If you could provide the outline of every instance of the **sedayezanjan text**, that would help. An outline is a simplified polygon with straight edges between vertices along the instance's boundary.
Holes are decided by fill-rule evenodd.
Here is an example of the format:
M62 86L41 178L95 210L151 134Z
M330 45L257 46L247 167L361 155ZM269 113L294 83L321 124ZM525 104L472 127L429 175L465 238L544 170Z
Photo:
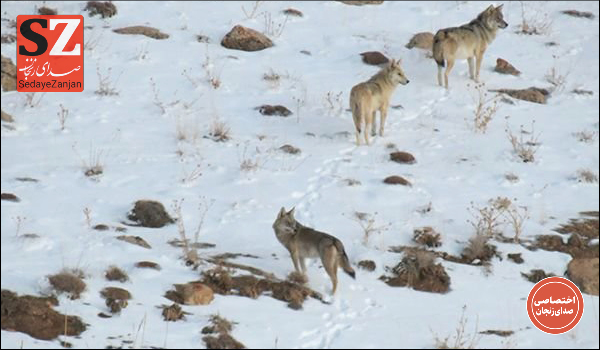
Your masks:
M55 88L66 89L70 90L72 88L82 88L82 83L78 81L79 82L66 81L68 82L59 81L55 80L43 82L35 81L26 82L22 80L19 80L19 88L33 88L45 90L43 89L48 88Z

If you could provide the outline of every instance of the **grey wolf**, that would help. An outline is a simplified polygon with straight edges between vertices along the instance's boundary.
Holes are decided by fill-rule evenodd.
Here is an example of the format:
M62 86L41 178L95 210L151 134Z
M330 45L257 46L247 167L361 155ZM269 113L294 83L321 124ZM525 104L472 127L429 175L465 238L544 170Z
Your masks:
M365 128L364 135L365 141L368 146L369 142L369 128L371 128L371 133L374 137L376 133L375 114L378 109L380 113L380 124L379 133L382 137L384 133L384 126L391 95L399 83L405 85L410 82L405 75L400 65L401 61L392 59L387 66L381 69L378 73L371 77L368 81L357 84L351 89L350 98L350 106L356 130L356 143L360 146L360 136L363 123Z
M282 207L276 219L273 224L273 228L276 236L279 241L290 253L295 270L305 276L306 274L305 258L313 258L320 257L322 263L333 284L332 294L335 293L337 286L337 270L339 266L349 275L355 279L355 272L350 264L341 241L333 236L302 225L294 217L294 207L288 212Z
M412 49L416 47L417 48L425 50L431 53L433 45L434 39L434 35L429 32L422 32L414 35L410 40L405 46L408 49Z
M433 50L433 55L438 67L438 82L441 87L442 83L442 69L447 61L447 66L444 74L445 78L444 85L448 89L448 76L455 63L455 59L467 59L468 61L470 78L478 82L480 69L484 52L494 39L499 28L505 28L509 25L503 19L502 9L503 5L496 7L490 5L487 9L482 12L472 21L459 27L455 27L440 29L434 37ZM476 69L473 63L476 58Z

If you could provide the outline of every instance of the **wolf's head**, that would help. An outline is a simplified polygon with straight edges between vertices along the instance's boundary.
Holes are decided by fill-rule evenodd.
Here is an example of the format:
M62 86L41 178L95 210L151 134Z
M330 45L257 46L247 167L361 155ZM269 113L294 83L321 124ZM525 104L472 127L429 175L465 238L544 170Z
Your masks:
M385 67L387 76L391 79L394 84L400 84L405 85L409 83L409 81L405 75L400 65L401 64L401 60L392 59L386 69Z
M292 208L288 213L283 206L279 212L277 217L273 224L273 227L276 233L292 233L296 230L297 222L294 217L294 212L295 208Z
M507 28L508 24L503 18L502 9L503 5L496 7L490 5L487 9L480 14L480 18L484 21L487 26L491 28L502 28L500 29Z

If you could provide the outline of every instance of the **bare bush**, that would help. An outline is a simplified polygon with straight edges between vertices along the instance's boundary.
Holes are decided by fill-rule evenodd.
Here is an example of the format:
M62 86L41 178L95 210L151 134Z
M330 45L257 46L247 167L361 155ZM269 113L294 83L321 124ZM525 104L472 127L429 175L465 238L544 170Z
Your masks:
M284 21L280 23L275 22L272 18L271 12L264 12L262 13L264 20L264 28L262 33L268 36L273 38L277 38L281 36L289 19L289 15L286 15Z
M474 111L473 125L475 132L486 133L488 125L495 115L498 109L498 102L500 98L497 94L489 98L483 82L475 85L476 94L473 98L476 107Z
M545 76L545 80L553 86L555 92L559 92L563 90L567 79L568 73L562 73L557 67L556 63L557 57L553 56L555 60L555 65L549 69Z
M519 241L525 221L530 218L527 207L515 205L516 199L512 200L506 197L497 197L489 200L487 206L477 207L471 202L471 206L468 210L472 216L474 220L468 220L475 230L475 237L484 237L473 242L474 247L473 251L479 251L477 248L484 239L487 243L487 239L497 236L502 236L502 232L499 228L503 225L508 225L512 228L513 238L515 242Z
M383 232L389 229L391 223L380 225L376 225L376 217L378 213L376 211L372 214L362 212L354 211L349 218L353 221L357 222L361 228L363 232L363 244L367 245L371 236L375 233L381 234Z
M72 148L78 157L82 165L83 171L85 176L90 177L96 179L99 175L103 174L104 168L104 164L105 150L95 148L91 143L89 150L88 159L86 160L80 155L76 148L76 144L74 144Z
M440 349L471 349L478 348L478 344L481 338L481 336L478 331L478 320L476 321L474 330L472 334L467 333L467 329L468 318L465 316L466 306L465 304L462 309L462 313L454 335L449 335L444 338L439 338L436 333L434 336L435 348Z
M248 172L255 171L260 168L263 167L267 160L262 159L259 156L260 152L257 147L255 156L250 156L247 154L248 146L248 142L246 142L242 151L240 155L239 150L239 144L237 144L238 150L238 158L240 165L240 170L244 172Z
M85 207L83 210L86 226L89 228L87 229L91 229L91 215L92 211L89 207Z
M220 78L223 66L219 72L215 72L215 68L208 51L208 44L206 44L205 56L205 60L202 66L205 71L206 80L213 89L218 89L221 85L221 80Z
M24 106L30 108L34 108L38 106L45 95L45 93L41 93L39 94L36 92L30 92L25 94L25 97Z
M182 175L181 179L182 184L189 184L193 182L201 176L202 176L202 168L201 164L196 164L196 165L192 171L187 171L184 165L182 171L183 177Z
M519 29L516 33L520 34L531 35L544 35L549 34L552 25L552 21L548 14L541 10L533 10L526 14L524 3L523 1L520 1L521 7L521 14L522 20Z
M524 130L521 124L519 136L514 135L511 130L507 127L505 130L514 152L523 162L534 162L536 153L540 146L540 143L538 142L539 134L535 135L534 129L534 125L535 121L533 121L531 131ZM526 141L523 135L530 135Z
M120 94L116 89L115 86L120 76L113 82L111 77L112 67L108 67L106 74L102 74L98 65L97 69L98 83L98 87L94 94L102 96L115 96Z
M214 203L214 200L207 201L205 197L200 197L201 200L198 207L199 213L199 222L194 234L193 241L192 243L188 240L181 210L183 199L173 201L173 210L175 214L175 219L177 223L178 231L182 243L181 245L184 254L183 257L187 265L197 267L200 260L197 250L199 237L207 213Z
M201 138L201 133L198 119L195 117L183 117L179 116L176 120L176 137L178 141L184 141L189 143L194 144Z
M259 7L265 1L254 1L253 7L248 10L243 6L241 6L242 8L242 10L246 17L246 19L253 19L257 16Z
M324 98L324 102L325 106L328 111L329 115L340 116L344 111L344 102L342 96L344 91L340 91L338 94L328 91Z
M62 132L63 131L65 130L66 119L67 120L69 114L69 110L66 108L61 104L59 105L60 109L60 110L57 114L61 128Z

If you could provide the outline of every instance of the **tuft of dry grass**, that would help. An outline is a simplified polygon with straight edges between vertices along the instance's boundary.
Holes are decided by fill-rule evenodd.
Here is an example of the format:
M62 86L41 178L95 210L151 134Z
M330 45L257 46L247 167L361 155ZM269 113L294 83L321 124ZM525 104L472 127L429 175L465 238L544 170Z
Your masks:
M427 247L437 247L441 246L441 235L437 232L430 226L424 226L426 227L418 228L414 229L413 234L413 240L417 243L423 245Z
M120 94L115 87L120 76L113 82L111 77L112 67L109 67L106 72L106 74L102 74L99 66L97 66L98 88L94 93L101 96L116 96Z
M69 115L69 109L65 108L64 107L61 103L60 106L59 104L60 110L57 114L61 128L62 131L66 130L65 129L65 127L66 121Z
M376 211L372 214L362 212L354 211L350 217L350 219L358 223L361 228L363 232L363 244L367 245L371 236L375 233L381 234L383 232L388 230L392 223L388 223L383 225L376 225L376 217L378 213Z
M226 122L222 121L217 118L215 118L211 124L209 134L209 138L216 142L225 142L231 139L230 130L231 132L230 126Z
M106 270L105 274L105 278L109 281L114 281L125 282L129 280L129 278L126 272L125 272L117 266L112 265Z
M64 293L69 294L70 299L78 299L81 293L85 290L86 286L85 282L83 280L84 275L82 271L77 269L63 269L62 271L56 274L48 276L48 279L53 289L59 293Z
M524 130L521 124L519 136L514 135L511 129L507 126L505 131L513 149L513 151L522 161L526 163L535 161L535 155L541 144L538 140L540 135L535 135L534 126L535 121L533 121L531 131ZM530 135L528 139L524 139L524 135Z
M488 97L488 94L483 83L475 84L476 95L474 97L475 107L473 121L473 127L476 132L485 133L489 124L495 115L499 107L498 102L500 98L497 94L492 97Z
M594 143L598 137L598 132L596 131L585 130L573 133L573 136L576 137L579 142L588 143Z
M553 23L552 20L546 12L542 10L532 10L528 13L526 13L524 3L523 1L520 1L521 7L521 23L519 26L519 30L515 32L519 34L532 35L546 35L550 33L551 29Z
M576 174L576 178L579 182L592 183L598 183L598 176L595 172L590 169L579 169Z
M449 335L444 338L439 338L436 333L434 336L435 348L440 349L471 349L478 348L478 344L481 338L478 332L478 319L476 322L474 331L471 335L467 333L467 329L468 318L465 316L466 306L465 304L462 309L462 313L456 328L454 335Z

